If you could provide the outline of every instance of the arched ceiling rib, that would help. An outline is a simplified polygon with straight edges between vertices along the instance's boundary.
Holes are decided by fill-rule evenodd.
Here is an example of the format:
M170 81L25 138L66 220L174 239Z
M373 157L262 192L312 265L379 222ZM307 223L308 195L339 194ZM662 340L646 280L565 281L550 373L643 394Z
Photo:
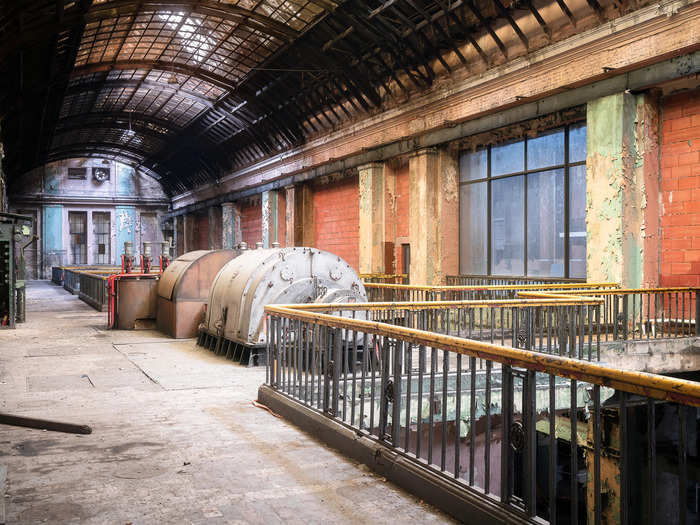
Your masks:
M430 87L436 77L477 60L486 65L534 49L538 42L552 39L552 23L576 25L581 16L610 17L621 10L620 2L591 0L280 0L37 0L30 2L18 1L0 11L0 121L6 154L5 167L13 179L37 165L72 154L120 158L151 173L158 173L167 192L177 193L220 178L226 172L302 143L309 134L331 129L357 115L383 107L386 101Z

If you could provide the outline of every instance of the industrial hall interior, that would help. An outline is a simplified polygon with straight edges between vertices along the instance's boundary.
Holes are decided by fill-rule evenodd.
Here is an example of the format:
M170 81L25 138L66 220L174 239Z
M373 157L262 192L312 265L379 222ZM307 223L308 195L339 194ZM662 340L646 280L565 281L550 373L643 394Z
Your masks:
M0 524L163 525L373 524L700 525L700 0L0 0Z

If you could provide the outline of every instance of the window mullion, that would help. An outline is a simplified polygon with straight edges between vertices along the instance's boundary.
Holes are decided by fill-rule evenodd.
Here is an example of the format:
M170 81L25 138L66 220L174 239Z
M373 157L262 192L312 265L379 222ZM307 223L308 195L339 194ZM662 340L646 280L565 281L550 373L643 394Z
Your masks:
M570 220L570 190L569 167L569 125L565 127L564 144L564 223L564 278L570 278L570 228L569 224Z
M489 145L487 149L487 275L492 275L492 195L491 172L491 146Z
M523 272L524 276L528 276L528 220L528 187L527 172L528 168L527 163L527 158L528 142L527 137L525 137L523 151L524 157L523 161L524 171L522 177L523 177L524 213L524 223L523 233L524 237L523 252L524 261L523 262Z

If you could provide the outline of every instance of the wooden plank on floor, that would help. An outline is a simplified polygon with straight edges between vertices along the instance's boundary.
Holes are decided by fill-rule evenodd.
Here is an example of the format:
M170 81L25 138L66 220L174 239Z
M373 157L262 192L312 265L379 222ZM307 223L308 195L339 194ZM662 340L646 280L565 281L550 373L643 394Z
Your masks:
M0 465L0 525L4 525L6 522L5 501L6 481L7 467L3 465Z

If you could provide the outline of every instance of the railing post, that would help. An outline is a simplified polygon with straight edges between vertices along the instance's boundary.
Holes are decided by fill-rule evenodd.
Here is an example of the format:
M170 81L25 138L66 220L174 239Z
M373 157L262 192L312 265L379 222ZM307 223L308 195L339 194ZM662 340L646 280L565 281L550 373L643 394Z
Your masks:
M392 405L391 440L394 447L398 446L400 442L400 437L401 399L401 388L402 352L405 342L397 340L394 351L393 368L393 385L391 397L393 398Z
M510 431L512 423L513 395L513 379L511 366L507 365L502 365L502 410L503 420L501 450L501 502L508 503L511 498L512 476L511 462L512 451L511 446Z
M623 340L628 340L628 315L629 311L628 306L628 295L622 295L623 305L622 320L623 336Z
M378 434L380 440L387 440L388 438L386 431L388 422L388 404L392 401L393 395L393 386L390 381L389 374L390 361L389 358L389 341L387 337L384 337L380 355L381 378L380 387L379 427Z
M270 322L270 318L269 314L265 314L265 319L266 346L266 384L272 386L271 375L270 376L271 368L271 361L270 357L271 341Z
M696 290L695 293L695 335L700 337L700 290Z
M320 359L322 359L322 364L324 372L323 377L323 412L329 414L331 410L330 404L331 386L334 364L330 358L331 354L329 350L329 345L330 343L328 334L330 330L326 327L323 327L319 339L322 341L319 349L320 353Z
M331 378L332 382L332 392L331 415L338 418L338 412L340 393L339 385L340 379L340 372L343 366L342 363L342 329L336 329L332 332L333 338L333 357L331 370L332 374Z
M537 511L536 506L537 479L536 474L537 467L536 462L537 449L536 420L535 414L536 410L536 374L534 370L528 370L524 379L525 382L524 389L525 400L523 408L523 420L525 432L525 459L524 463L525 471L525 480L523 494L527 513L529 517L534 517Z
M619 299L618 295L613 295L613 315L612 319L613 327L613 340L618 340L618 333Z
M275 350L276 376L275 385L278 390L281 384L282 376L283 372L282 368L280 343L281 339L281 317L276 317L274 322L275 328L274 327L275 337Z

